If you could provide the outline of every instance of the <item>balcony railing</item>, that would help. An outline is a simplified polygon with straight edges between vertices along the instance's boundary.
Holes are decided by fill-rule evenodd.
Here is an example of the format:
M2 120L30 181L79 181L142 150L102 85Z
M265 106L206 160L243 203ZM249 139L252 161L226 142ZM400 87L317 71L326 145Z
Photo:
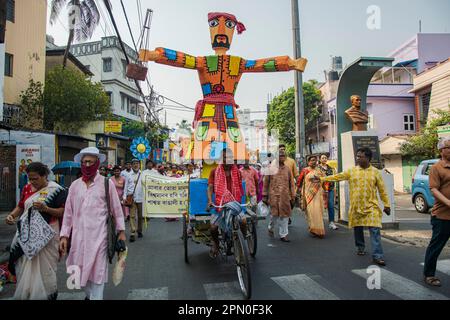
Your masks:
M417 72L416 68L406 67L391 67L393 68L382 69L377 72L371 80L371 84L413 84L413 79Z
M318 154L329 153L330 151L330 143L328 142L318 142L320 143L315 143L308 145L307 146L307 150L308 154Z

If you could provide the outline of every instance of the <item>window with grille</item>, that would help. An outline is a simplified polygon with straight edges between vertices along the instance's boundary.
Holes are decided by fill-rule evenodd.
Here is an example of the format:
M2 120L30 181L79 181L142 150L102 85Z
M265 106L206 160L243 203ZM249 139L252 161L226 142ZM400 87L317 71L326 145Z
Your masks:
M431 92L429 92L420 96L421 108L421 122L425 123L428 117L430 103L431 97Z
M106 92L107 97L108 96L109 100L109 104L111 107L113 103L113 99L112 92Z
M410 131L415 132L415 118L414 114L404 114L403 116L403 120L404 130L406 131Z
M5 76L12 77L13 75L13 67L14 57L12 54L6 53L5 54L5 67L4 74Z
M104 58L103 61L103 71L106 72L112 72L112 58Z
M14 23L15 21L15 0L7 0L6 9L6 20Z

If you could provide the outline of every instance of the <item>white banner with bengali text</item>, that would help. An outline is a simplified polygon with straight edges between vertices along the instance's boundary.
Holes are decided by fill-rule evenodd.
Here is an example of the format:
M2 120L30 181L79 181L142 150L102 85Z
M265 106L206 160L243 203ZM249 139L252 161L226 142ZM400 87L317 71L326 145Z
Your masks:
M183 213L188 210L189 192L189 177L177 178L155 175L146 175L143 177L144 189L144 202L143 213L144 217L167 218L177 218L182 217Z

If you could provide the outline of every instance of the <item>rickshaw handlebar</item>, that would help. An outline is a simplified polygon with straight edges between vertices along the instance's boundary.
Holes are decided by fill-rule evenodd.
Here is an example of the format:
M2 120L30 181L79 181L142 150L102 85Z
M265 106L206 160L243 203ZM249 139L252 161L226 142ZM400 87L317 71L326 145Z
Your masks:
M207 209L207 211L209 211L211 207L218 208L216 209L221 209L225 207L226 206L218 206L214 204L211 204ZM245 207L250 206L250 203L245 203L247 204L240 204L241 207Z

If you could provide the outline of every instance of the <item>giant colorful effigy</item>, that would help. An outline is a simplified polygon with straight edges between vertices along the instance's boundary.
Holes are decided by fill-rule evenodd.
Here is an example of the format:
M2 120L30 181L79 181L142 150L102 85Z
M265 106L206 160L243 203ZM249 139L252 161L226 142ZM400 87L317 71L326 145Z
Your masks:
M208 14L208 19L212 45L215 55L205 56L193 56L185 53L164 48L157 48L153 51L145 50L140 51L139 59L143 62L152 61L171 66L197 70L203 93L203 99L198 102L195 109L195 117L192 125L195 131L192 143L191 154L191 160L215 160L221 158L221 151L225 146L233 151L235 160L243 160L248 158L245 142L238 121L236 110L239 106L235 102L234 97L239 81L244 73L261 72L273 72L295 70L303 72L308 61L303 58L293 60L288 56L283 56L254 60L250 60L235 56L227 55L236 28L239 34L246 30L244 25L236 19L234 15L226 13L215 12Z

